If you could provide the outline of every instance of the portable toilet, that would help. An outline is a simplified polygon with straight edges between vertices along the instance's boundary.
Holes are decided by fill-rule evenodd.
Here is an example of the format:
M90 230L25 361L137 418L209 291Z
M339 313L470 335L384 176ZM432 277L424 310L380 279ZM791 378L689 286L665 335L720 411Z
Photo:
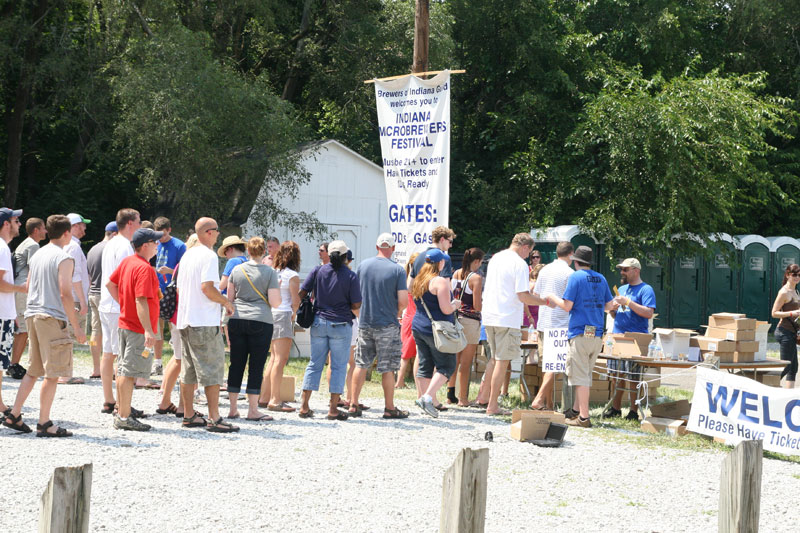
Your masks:
M782 236L780 237L766 237L770 244L770 252L772 256L772 277L770 301L774 300L783 283L783 277L786 267L792 264L800 264L800 241L790 237Z
M531 230L531 234L535 242L535 249L540 251L542 258L542 264L548 264L556 259L556 247L559 242L568 241L572 243L575 249L583 245L588 246L592 249L594 262L593 268L598 269L599 261L600 243L591 236L581 232L577 225L563 225L559 226L544 228L535 228Z
M653 288L656 299L656 316L653 322L654 327L659 327L664 328L670 325L671 310L670 306L671 280L668 278L670 261L669 256L667 252L646 251L643 256L638 258L642 266L641 273L642 280L647 283Z
M712 254L711 259L706 262L706 290L705 294L706 308L704 315L708 315L721 312L734 312L738 311L739 278L740 270L739 259L733 238L726 233L722 233L717 236L712 236L710 246Z
M738 235L736 239L741 255L741 260L739 306L739 312L743 313L762 322L770 320L772 302L771 297L770 274L770 242L765 238L759 235Z
M700 254L694 255L676 255L672 257L671 266L671 282L670 319L672 328L698 329L700 325L705 323L703 297L705 292L704 281L704 259Z

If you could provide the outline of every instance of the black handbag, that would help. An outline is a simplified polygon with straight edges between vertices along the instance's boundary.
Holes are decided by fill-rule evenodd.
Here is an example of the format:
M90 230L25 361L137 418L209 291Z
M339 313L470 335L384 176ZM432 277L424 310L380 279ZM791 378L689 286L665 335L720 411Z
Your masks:
M307 294L302 300L297 312L296 319L296 323L303 328L308 328L312 326L314 321L316 311L310 294ZM315 288L316 272L314 272L314 280L312 283Z
M165 288L162 299L159 302L159 315L161 319L168 322L174 315L177 308L177 273L178 269L177 266L169 283Z

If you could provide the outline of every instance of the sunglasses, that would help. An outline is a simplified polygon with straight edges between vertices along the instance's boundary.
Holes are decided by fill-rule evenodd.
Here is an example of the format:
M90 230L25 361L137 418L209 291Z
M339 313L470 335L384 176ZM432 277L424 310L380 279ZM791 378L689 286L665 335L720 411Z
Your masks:
M535 255L530 257L533 259L541 259L541 256L537 255Z
M792 272L794 273L790 273L790 277L800 277L800 272Z
M211 231L214 231L219 232L219 231L218 227L214 227L216 228L212 228L205 230L209 232Z

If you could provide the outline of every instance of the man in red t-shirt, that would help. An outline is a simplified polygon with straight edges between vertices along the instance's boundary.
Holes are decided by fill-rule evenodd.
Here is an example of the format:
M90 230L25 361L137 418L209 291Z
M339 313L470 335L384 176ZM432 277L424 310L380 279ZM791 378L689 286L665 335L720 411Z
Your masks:
M156 274L149 262L157 253L157 241L162 237L163 233L140 227L134 234L131 241L135 251L134 255L124 258L110 277L107 287L111 295L120 304L119 329L119 352L117 375L117 397L118 412L114 416L113 426L117 429L140 431L148 431L152 426L141 422L132 414L131 401L136 378L149 378L153 361L153 350L156 340L157 323L159 316L159 284Z

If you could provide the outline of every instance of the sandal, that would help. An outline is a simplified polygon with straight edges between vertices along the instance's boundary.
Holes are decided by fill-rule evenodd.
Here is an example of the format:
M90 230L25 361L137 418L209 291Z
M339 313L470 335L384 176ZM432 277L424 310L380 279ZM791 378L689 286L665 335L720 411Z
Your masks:
M297 410L290 406L285 402L283 402L279 405L275 406L267 404L267 410L275 412L293 412Z
M134 386L136 390L146 389L153 390L160 390L161 386L161 383L156 381L149 381L144 385L136 385Z
M370 407L361 403L359 403L358 406L362 411L365 411L370 409Z
M326 417L327 420L333 420L346 421L349 417L348 413L337 409L337 413L334 415L328 414Z
M450 409L441 404L434 406L436 410L442 412L447 411Z
M488 407L488 403L480 403L476 400L477 401L470 402L467 407L479 409L484 409L484 410Z
M298 413L300 418L313 418L314 416L314 411L310 409L307 411L303 412L301 411Z
M361 407L357 404L353 405L349 408L348 413L347 413L349 417L357 418L362 416L362 411Z
M29 433L32 431L30 427L25 424L22 420L21 414L15 417L11 412L10 408L4 412L5 417L3 423L3 425L18 432L23 433ZM9 424L8 420L12 421Z
M260 421L273 421L274 419L272 416L265 414L258 417L247 417L246 420L259 422Z
M159 408L156 409L156 413L159 414L163 415L172 414L176 414L177 412L177 407L172 403L170 403L168 407L163 409Z
M396 408L391 410L387 409L384 409L383 419L403 419L408 418L409 412Z
M224 421L224 420L221 416L217 421L208 423L205 429L210 432L225 433L238 432L240 428L229 423Z
M340 399L337 404L337 408L342 408L349 409L350 407L350 402L345 401Z
M486 412L487 415L492 416L510 416L511 412L505 409L500 408L497 412L492 413Z
M73 433L59 426L54 433L48 432L48 429L53 426L53 421L49 421L43 424L37 424L37 437L43 437L56 438L69 437L73 436Z
M544 411L548 410L546 406L536 407L532 405L530 406L531 410L540 411Z
M103 409L102 407L101 413L106 414L113 414L115 410L116 406L116 402L104 402L103 405Z
M132 416L135 418L146 418L150 415L144 413L144 412L135 408L134 409L131 405L130 412L130 416Z
M207 426L208 422L201 413L195 412L193 416L189 418L184 417L182 423L182 427L186 428L203 427Z
M89 379L101 379L101 375L99 374L93 374L89 376Z
M85 382L83 378L79 377L71 377L66 380L66 381L58 383L61 384L66 384L70 385L79 384L84 384Z

